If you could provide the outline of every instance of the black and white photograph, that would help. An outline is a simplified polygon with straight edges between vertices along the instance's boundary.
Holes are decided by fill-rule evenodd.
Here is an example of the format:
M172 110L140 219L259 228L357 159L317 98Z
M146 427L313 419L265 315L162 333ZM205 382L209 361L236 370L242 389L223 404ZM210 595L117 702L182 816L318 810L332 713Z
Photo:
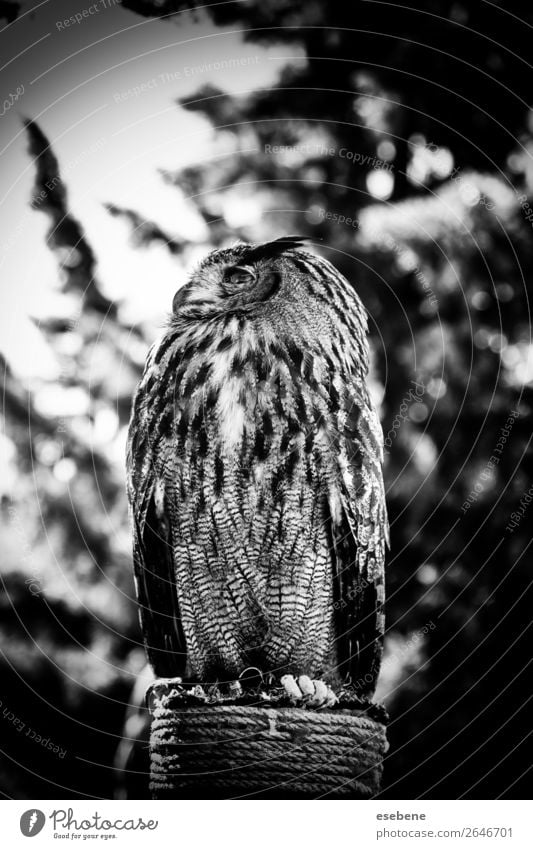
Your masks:
M533 8L521 0L305 0L193 0L0 0L0 356L2 367L0 454L0 785L2 821L15 846L61 839L119 839L151 845L180 833L180 839L245 847L250 840L348 840L356 845L531 846L525 820L532 779L532 695L533 349L530 301L533 288ZM344 801L323 820L322 801Z

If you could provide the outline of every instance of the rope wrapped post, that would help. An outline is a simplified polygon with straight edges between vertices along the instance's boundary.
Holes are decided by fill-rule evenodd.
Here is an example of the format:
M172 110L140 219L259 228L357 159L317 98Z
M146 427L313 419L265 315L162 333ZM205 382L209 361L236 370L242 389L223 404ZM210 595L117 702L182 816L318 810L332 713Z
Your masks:
M319 797L365 799L374 797L380 790L383 757L387 749L385 710L382 706L361 700L349 693L340 693L338 702L332 707L318 710L296 705L279 689L234 693L224 696L216 689L206 693L202 687L182 684L181 679L158 679L148 690L147 699L152 717L150 744L152 798L157 799L198 798L315 798Z

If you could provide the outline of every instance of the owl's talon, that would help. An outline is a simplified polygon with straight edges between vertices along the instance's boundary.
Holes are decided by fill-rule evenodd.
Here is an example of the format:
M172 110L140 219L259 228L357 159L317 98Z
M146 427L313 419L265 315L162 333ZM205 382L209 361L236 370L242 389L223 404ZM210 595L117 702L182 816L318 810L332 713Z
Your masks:
M202 686L201 685L197 685L192 688L191 695L192 695L197 698L205 701L207 698L206 694Z
M324 681L319 679L320 680L313 680L314 690L314 695L309 700L309 704L316 708L323 707L331 707L339 700L331 688Z
M313 680L314 690L314 694L309 701L311 705L318 707L322 706L327 702L328 688L324 681L320 680Z
M326 707L331 707L335 705L335 704L339 702L339 698L338 697L329 686L328 688L328 694L326 702Z
M315 687L313 682L308 675L301 675L298 679L298 684L304 696L314 696L315 692Z
M312 679L306 675L300 675L297 680L292 675L286 674L281 679L281 683L293 703L301 702L308 707L315 709L325 707L331 707L338 702L338 698L330 687L322 679Z
M298 701L303 698L303 694L295 680L294 676L287 674L281 677L281 683L285 690L288 696L294 701Z

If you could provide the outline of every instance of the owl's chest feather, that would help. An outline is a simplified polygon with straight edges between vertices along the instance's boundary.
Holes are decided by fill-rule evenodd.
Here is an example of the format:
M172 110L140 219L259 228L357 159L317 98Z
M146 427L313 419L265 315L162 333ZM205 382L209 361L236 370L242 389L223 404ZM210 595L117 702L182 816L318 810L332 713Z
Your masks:
M261 349L255 339L253 343L240 339L230 343L223 350L208 353L205 359L208 377L203 392L212 393L216 397L215 418L215 435L222 451L230 452L237 447L241 446L247 432L255 429L264 411L266 401L255 363L268 357L267 352Z
M225 376L220 382L218 391L217 410L217 426L219 438L222 447L230 450L241 443L246 419L250 413L251 401L251 394L244 379L240 377Z

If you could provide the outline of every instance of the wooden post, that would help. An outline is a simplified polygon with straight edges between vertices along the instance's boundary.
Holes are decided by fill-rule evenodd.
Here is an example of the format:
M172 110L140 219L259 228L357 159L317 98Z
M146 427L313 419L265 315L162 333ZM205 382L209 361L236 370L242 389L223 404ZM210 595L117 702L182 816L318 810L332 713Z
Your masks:
M235 696L206 695L201 687L183 686L180 679L158 679L148 690L147 697L152 717L150 741L152 797L156 799L199 798L370 798L379 793L383 756L386 751L386 712L382 706L343 696L333 708L314 710L292 704L286 695L251 692Z

